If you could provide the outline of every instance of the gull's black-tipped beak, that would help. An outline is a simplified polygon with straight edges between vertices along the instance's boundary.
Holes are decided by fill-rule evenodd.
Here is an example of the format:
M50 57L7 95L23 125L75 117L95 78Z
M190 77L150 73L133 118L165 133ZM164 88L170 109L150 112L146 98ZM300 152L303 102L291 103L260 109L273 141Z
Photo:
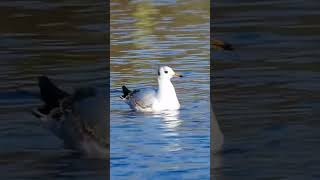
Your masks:
M219 40L215 40L215 39L212 41L213 49L224 50L226 50L231 51L235 49L233 47L232 44Z
M180 78L184 76L176 73L175 72L174 77L179 77Z

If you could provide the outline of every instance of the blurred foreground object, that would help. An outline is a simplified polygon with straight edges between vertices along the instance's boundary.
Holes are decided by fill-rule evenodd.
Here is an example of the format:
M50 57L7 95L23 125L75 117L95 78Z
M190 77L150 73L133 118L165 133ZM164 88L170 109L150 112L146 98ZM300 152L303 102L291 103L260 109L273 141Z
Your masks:
M45 127L51 131L58 137L63 140L66 147L67 148L75 150L88 157L95 158L108 158L108 150L109 144L107 134L108 129L105 96L103 92L99 92L96 88L84 88L76 89L72 95L60 89L55 85L51 81L48 77L44 76L38 77L38 82L41 94L41 98L45 104L33 111L33 114L40 119Z

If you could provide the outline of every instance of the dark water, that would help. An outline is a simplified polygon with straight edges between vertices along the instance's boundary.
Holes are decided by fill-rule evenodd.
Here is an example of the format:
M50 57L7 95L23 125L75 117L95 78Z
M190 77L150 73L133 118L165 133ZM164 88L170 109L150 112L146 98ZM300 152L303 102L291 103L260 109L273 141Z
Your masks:
M69 179L106 179L107 161L91 160L80 157L69 151L64 149L62 142L42 127L39 121L31 115L31 110L41 103L37 97L38 91L35 78L40 75L46 75L55 79L57 83L71 91L72 87L87 86L87 85L105 88L107 83L106 62L107 47L106 30L107 3L102 1L47 1L0 1L0 19L1 23L0 34L1 41L0 46L0 124L0 179L46 179L50 178Z
M111 1L111 99L110 160L111 179L209 179L210 173L210 116L209 95L210 91L209 80L210 49L209 12L209 1L164 1ZM125 84L128 88L157 87L157 68L161 65L171 66L177 72L183 74L183 78L172 80L174 85L182 108L176 112L169 112L158 114L132 112L129 108L119 97L122 93L121 86Z
M225 144L221 159L214 171L214 179L320 179L319 140L320 136L319 129L319 113L320 107L319 82L320 78L319 59L320 32L319 25L320 14L319 10L320 2L311 0L305 1L243 1L221 0L214 3L214 17L212 21L214 36L233 43L236 50L232 52L214 52L214 80L213 78L216 114L225 135Z

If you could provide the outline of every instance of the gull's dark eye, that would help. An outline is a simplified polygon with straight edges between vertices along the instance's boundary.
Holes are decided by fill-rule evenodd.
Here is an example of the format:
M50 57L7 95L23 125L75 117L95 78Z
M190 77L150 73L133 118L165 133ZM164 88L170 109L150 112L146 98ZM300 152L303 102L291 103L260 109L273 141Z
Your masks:
M168 73L168 71L163 71L166 73Z

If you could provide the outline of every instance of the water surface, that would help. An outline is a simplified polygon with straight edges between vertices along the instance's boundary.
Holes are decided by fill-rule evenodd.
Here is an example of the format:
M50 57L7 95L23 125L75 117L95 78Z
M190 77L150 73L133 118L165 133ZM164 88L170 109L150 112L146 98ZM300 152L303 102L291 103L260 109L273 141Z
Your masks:
M209 80L209 1L111 1L111 8L111 133L110 143L111 169L111 179L209 179L210 161L210 137ZM118 98L122 95L121 87L124 83L130 89L145 87L157 87L157 69L159 65L167 65L171 67L177 72L182 74L186 77L173 80L182 110L174 112L165 112L160 114L142 113L137 113L130 110L128 106Z
M279 1L249 1L217 0L214 4L214 17L212 24L215 37L234 43L236 51L232 52L214 52L214 67L213 82L216 114L225 135L225 144L219 167L214 169L215 179L320 179L319 167L320 159L318 154L320 147L318 140L320 136L319 131L319 83L320 77L319 68L319 52L318 48L320 44L319 25L318 20L320 16L318 9L319 1L291 1L287 0Z
M61 1L57 2L47 0L43 1L0 1L0 17L1 21L0 36L0 53L1 57L0 64L0 157L0 179L107 179L106 160L92 160L81 157L68 150L64 149L63 143L51 133L42 127L38 119L31 115L31 110L41 104L37 84L37 76L46 75L54 79L62 87L71 91L73 87L90 86L107 88L106 55L107 48L106 39L106 25L105 21L106 15L106 3L101 1Z

